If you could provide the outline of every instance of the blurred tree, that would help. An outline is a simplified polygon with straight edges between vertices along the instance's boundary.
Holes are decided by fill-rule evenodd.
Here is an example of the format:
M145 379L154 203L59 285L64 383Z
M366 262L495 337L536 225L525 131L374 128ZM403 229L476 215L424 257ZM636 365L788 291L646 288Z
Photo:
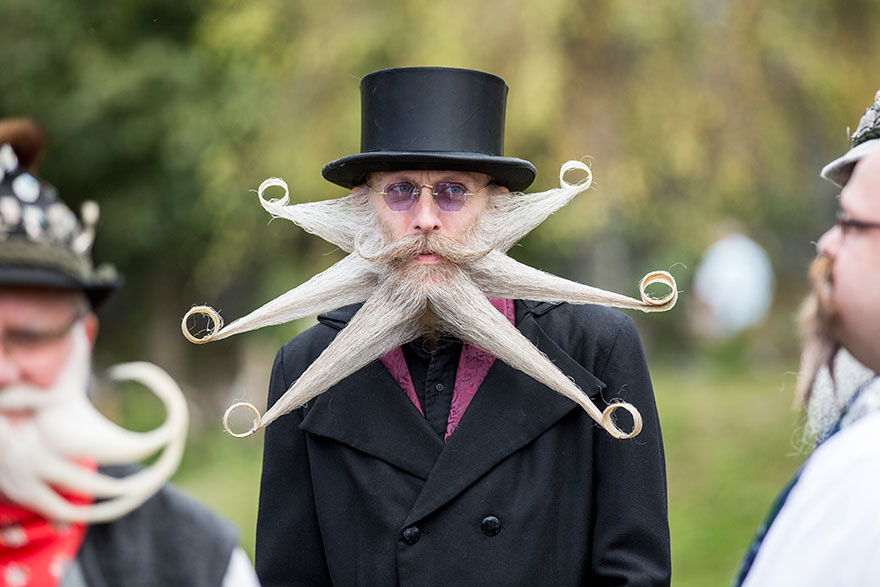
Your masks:
M115 263L127 276L126 286L103 308L98 364L141 358L156 361L213 406L201 421L215 426L231 395L262 401L273 350L311 320L195 348L179 334L179 319L193 303L209 303L233 320L341 258L332 246L282 221L271 222L252 193L265 177L284 176L297 202L344 195L319 176L323 163L359 150L359 78L378 68L415 65L459 66L495 72L509 83L506 154L531 159L540 170L534 191L556 186L558 168L566 159L590 157L595 187L532 232L512 253L529 264L588 283L633 295L638 278L651 268L671 269L684 292L676 309L664 315L634 316L655 360L661 350L692 364L707 351L752 367L688 383L680 368L655 368L670 463L670 492L678 586L728 582L749 534L767 505L754 491L763 481L768 496L776 492L781 465L769 459L764 469L730 468L729 448L750 464L770 431L787 437L789 428L768 420L767 400L788 406L787 391L763 399L779 365L762 372L753 356L794 362L796 341L792 314L805 290L804 272L814 241L833 218L833 187L817 178L819 167L848 149L848 133L880 85L874 61L880 46L874 27L880 16L878 0L443 0L394 0L387 2L280 0L1 0L0 5L0 116L31 115L46 125L51 143L41 174L74 206L88 197L103 205L96 258ZM687 328L692 307L691 273L722 221L733 220L768 251L776 274L777 292L770 320L756 331L746 333L732 346L706 349ZM735 536L724 523L704 523L720 511L743 529ZM195 476L225 496L230 488L201 470ZM223 461L256 462L243 447L241 456ZM736 476L757 480L744 493ZM197 450L195 461L211 461Z
M351 1L213 0L90 1L6 0L0 5L1 115L32 115L48 126L51 147L41 174L74 204L88 197L101 202L104 216L97 257L117 263L127 276L127 287L103 310L107 359L152 358L201 388L238 394L233 378L254 344L270 347L292 335L299 325L196 349L178 335L178 319L192 303L211 302L231 320L339 259L338 250L284 222L269 222L252 192L266 176L284 176L298 201L337 197L345 192L323 181L318 172L325 162L358 150L359 107L358 78L377 68L425 64L471 67L496 72L510 84L506 152L534 160L540 172L534 190L555 186L558 166L566 159L591 156L596 187L536 230L513 253L525 261L586 282L632 294L638 277L650 268L671 268L685 291L681 309L640 323L649 341L681 350L693 348L684 320L691 269L722 218L737 218L770 253L779 282L778 314L787 316L803 290L803 269L812 252L809 243L831 219L832 189L816 179L819 166L846 148L845 126L855 124L879 84L861 73L872 69L878 41L868 24L880 16L880 3L870 1L574 0L399 1L373 5ZM794 337L789 319L773 321L770 338L792 344Z

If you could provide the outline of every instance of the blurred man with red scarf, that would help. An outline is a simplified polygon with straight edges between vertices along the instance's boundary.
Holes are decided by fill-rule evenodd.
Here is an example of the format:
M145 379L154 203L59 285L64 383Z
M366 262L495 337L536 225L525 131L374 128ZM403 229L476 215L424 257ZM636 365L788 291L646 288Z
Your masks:
M90 354L97 336L99 322L93 310L121 281L111 266L93 267L90 253L98 217L97 205L90 202L83 206L82 223L59 197L55 189L34 177L44 146L43 131L30 120L0 120L0 587L235 586L257 585L256 576L244 552L237 546L236 530L197 503L165 484L180 462L189 418L185 401L174 381L158 368L142 362L118 366L110 373L114 378L136 380L150 388L166 406L166 422L146 434L127 431L101 416L86 396L91 382ZM130 465L156 454L155 462L141 469Z

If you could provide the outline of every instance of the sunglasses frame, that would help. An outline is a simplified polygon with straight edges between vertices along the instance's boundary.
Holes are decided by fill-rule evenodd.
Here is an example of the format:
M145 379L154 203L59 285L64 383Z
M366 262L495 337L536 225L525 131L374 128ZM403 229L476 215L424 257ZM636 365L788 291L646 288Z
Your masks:
M448 212L458 212L463 208L470 196L475 195L491 186L492 182L474 192L470 192L464 184L460 182L450 181L438 182L435 184L417 184L414 182L406 180L389 182L381 192L376 190L366 183L364 185L374 193L382 196L386 204L392 211L401 212L406 212L411 210L415 203L421 196L422 189L426 187L431 188L431 193L441 210ZM463 199L459 208L446 209L438 198L440 194L435 186L443 186L445 185L461 186L464 190L463 194ZM409 200L401 200L401 202L409 202L408 206L404 208L395 208L389 202L388 195L388 191L391 187L400 184L407 184L411 185L410 195Z

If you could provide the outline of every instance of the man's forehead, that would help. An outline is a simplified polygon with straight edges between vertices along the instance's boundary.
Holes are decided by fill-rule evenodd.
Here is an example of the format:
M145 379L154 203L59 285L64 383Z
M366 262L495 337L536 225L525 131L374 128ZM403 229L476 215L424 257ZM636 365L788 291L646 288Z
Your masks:
M82 294L76 291L36 287L20 286L8 287L0 287L0 304L17 306L23 308L32 308L36 310L49 310L56 309L64 310L76 306Z
M856 164L853 174L842 191L840 196L841 206L854 213L880 210L880 149L865 157Z

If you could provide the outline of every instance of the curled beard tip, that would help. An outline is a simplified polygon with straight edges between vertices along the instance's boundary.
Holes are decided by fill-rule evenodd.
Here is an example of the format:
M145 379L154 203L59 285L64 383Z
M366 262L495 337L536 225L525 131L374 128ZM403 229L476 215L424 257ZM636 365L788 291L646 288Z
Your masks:
M560 185L563 188L581 187L584 190L589 188L592 182L592 173L590 167L581 161L573 160L569 160L561 166L559 175ZM570 171L576 169L586 173L586 177L578 182L574 183L567 182L564 178L565 174Z
M362 237L367 233L368 229L364 228L356 233L353 244L353 248L355 253L362 258L368 261L374 261L376 257L367 253L362 249L361 242Z
M258 191L258 196L262 205L265 207L267 204L272 205L287 205L289 202L289 190L288 185L282 178L268 178L260 184ZM275 199L268 199L264 197L264 192L271 187L280 187L284 190L284 194L281 198Z
M641 299L645 306L641 309L646 312L663 311L669 310L676 304L678 295L677 285L675 280L670 273L663 271L654 271L645 275L640 281L638 286ZM659 283L666 286L671 290L665 295L658 298L650 296L646 291L648 286Z
M619 400L608 405L602 413L600 425L613 437L617 439L626 439L635 437L641 432L643 425L642 417L636 408L631 404ZM633 419L633 427L631 431L627 433L617 426L612 417L614 412L618 409L623 409L629 413Z
M115 382L126 381L131 381L139 383L151 391L165 404L167 417L170 424L176 427L188 428L188 407L184 394L174 378L163 369L152 363L145 361L135 361L113 365L107 371L108 377Z
M241 401L233 404L226 410L223 416L223 426L227 434L236 438L245 438L252 435L262 426L261 421L262 417L259 411L252 403ZM254 416L251 428L243 432L234 432L230 425L230 418L232 413L241 408L250 411Z
M216 339L223 326L223 320L219 313L211 307L206 305L195 306L188 311L184 316L181 323L181 330L186 339L195 344L203 344ZM187 324L188 319L196 315L204 315L212 322L207 334L201 337L197 337L191 333Z

